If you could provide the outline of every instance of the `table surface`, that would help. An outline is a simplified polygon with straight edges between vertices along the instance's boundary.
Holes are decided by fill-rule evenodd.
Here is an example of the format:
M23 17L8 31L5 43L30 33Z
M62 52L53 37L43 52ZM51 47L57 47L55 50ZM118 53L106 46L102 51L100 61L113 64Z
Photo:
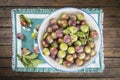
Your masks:
M48 80L57 80L55 79L72 80L80 79L87 80L120 80L120 0L98 0L100 1L95 0L91 0L87 1L83 0L27 0L29 1L25 0L0 0L0 80L39 80L43 79ZM11 13L11 9L20 8L38 8L36 7L45 8L57 8L68 7L87 8L102 8L104 12L104 24L103 22L104 28L103 32L104 42L104 51L105 61L104 59L105 65L105 69L103 73L30 73L24 72L24 73L12 71L11 64L12 64L11 60L12 56L12 30Z

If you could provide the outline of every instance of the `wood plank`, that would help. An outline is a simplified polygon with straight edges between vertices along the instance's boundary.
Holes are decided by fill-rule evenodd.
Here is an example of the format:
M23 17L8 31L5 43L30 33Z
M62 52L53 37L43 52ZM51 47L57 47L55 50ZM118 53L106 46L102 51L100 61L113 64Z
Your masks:
M113 67L120 67L120 58L106 58L104 59L105 65L105 67L107 68L110 67L108 68Z
M6 39L7 37L7 39L10 38L8 39L12 38L12 28L0 28L0 38Z
M120 3L119 0L113 1L115 0L111 0L107 1L109 0L104 0L97 1L95 0L89 1L79 0L81 1L76 0L72 1L74 0L67 0L63 1L59 0L52 0L48 2L47 0L33 0L35 1L29 0L29 2L25 0L18 1L14 0L1 0L0 2L0 6L93 6L91 7L96 6L119 6Z
M116 43L104 43L104 47L107 48L115 48L113 47L117 48L120 48L120 44L118 43L114 44ZM112 38L111 37L111 39L112 39Z
M107 57L120 57L120 48L104 48L104 56Z
M0 28L12 28L12 18L10 18L4 17L6 18L0 18Z
M104 59L105 65L105 67L108 68L119 68L120 66L120 58L106 58ZM6 68L10 68L12 64L12 59L10 58L0 58L0 68L4 68L2 67Z
M1 14L0 17L6 17L7 18L9 17L10 18L11 17L11 11L12 9L19 9L20 8L20 9L30 9L30 8L35 8L36 9L36 8L48 8L49 9L49 8L56 8L56 9L63 8L59 6L58 7L52 7L51 5L50 7L0 7L0 12ZM114 7L100 7L101 9L103 9L103 12L104 12L104 17L120 17L119 13L120 13L120 7L116 7L114 6ZM76 7L76 8L83 8L83 7ZM84 7L84 8L88 8L88 7ZM96 6L96 7L98 7ZM89 6L90 7L90 6Z
M119 38L120 36L120 28L104 28L103 31L103 37L106 38L116 38L114 37Z
M105 28L120 28L120 25L119 27L120 23L119 24L120 20L119 16L115 17L104 17L103 26ZM120 13L120 12L119 11L119 13ZM106 15L107 15L107 14L106 13Z
M97 77L102 78L109 78L107 77L112 78L119 78L120 76L119 72L120 74L120 68L105 68L104 72L100 73L95 74L97 73L45 73L41 72L43 73L39 73L31 72L32 73L25 72L23 73L11 71L13 70L10 68L0 68L0 77L4 77L8 78L9 77L14 78L12 77L16 78L20 77L18 78L24 78L28 77L31 78L35 77L46 78L56 78L60 77L58 78L62 77L66 78L64 77L69 78L67 77L72 78L78 77L81 78L89 78L90 77L95 78L99 78Z
M0 57L12 57L12 46L0 46Z
M107 43L118 44L120 43L120 38L104 38L104 43Z
M0 80L120 80L120 78L0 78Z
M0 67L11 67L12 63L12 58L0 58Z

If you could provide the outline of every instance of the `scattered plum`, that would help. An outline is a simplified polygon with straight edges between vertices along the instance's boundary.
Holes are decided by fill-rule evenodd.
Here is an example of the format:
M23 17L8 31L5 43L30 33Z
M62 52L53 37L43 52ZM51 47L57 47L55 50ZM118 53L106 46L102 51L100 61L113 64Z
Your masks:
M16 35L18 39L22 40L23 38L24 40L24 35L21 33L17 33L17 35Z

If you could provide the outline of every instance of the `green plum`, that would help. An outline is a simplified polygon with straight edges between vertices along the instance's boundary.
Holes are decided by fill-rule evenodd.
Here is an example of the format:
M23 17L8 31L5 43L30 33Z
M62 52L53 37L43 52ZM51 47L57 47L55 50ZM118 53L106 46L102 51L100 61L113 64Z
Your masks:
M48 33L46 31L42 37L44 39L47 37Z
M89 26L87 25L81 25L81 27L80 28L83 33L85 33L89 31Z
M78 31L77 27L73 26L72 25L69 29L70 32L74 34L75 33Z
M57 37L56 33L54 32L52 32L51 35L53 39L56 39Z
M55 41L50 45L53 47L57 48L58 46L58 45L57 41Z
M73 57L72 55L67 55L66 58L66 60L72 62L74 58Z
M65 13L62 13L60 17L62 17L60 18L66 20L69 19L69 15Z
M68 50L69 55L70 54L74 54L75 52L75 51L74 47L69 47Z
M64 63L63 62L63 59L61 58L57 58L56 61L60 64Z
M91 47L89 46L85 46L84 50L85 50L86 53L90 53L91 51Z
M77 41L74 43L76 46L80 46L81 45L81 41Z
M84 59L86 56L87 55L83 52L82 52L78 54L78 58L80 59Z
M96 52L93 48L90 53L91 56L93 56L97 53Z
M49 56L50 54L50 52L48 48L44 48L43 50L43 54L46 56Z
M87 61L90 60L91 56L90 55L86 55L85 59L83 60Z
M98 34L96 30L91 30L90 32L90 36L95 39L96 38L98 37Z
M72 55L75 60L77 57L77 53L75 53Z
M58 58L64 58L66 56L66 52L62 50L59 50L58 54L57 55Z
M75 62L77 66L82 66L84 62L82 61L84 60L76 59Z
M66 51L68 49L68 45L65 43L61 43L60 45L60 49Z
M71 41L73 42L76 42L78 40L78 36L73 34L74 35L69 36L71 37Z
M46 38L47 43L50 44L54 41L53 40L52 36L48 35Z
M90 42L89 45L92 49L93 48L95 47L95 43L94 42Z
M84 20L84 14L83 13L79 13L78 15L77 13L77 19L80 21Z

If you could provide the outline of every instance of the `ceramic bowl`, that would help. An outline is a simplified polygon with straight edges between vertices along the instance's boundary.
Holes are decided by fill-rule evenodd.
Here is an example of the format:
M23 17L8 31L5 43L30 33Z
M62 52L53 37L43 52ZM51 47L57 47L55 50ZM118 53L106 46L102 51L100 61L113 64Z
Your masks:
M38 34L38 44L40 52L40 53L46 62L54 68L58 69L59 70L71 72L72 71L80 70L86 67L94 60L96 56L98 56L99 51L101 47L101 35L100 30L94 18L89 14L79 9L75 8L63 8L58 10L57 10L49 15L49 16L45 18L40 27ZM97 30L98 34L98 38L99 39L95 40L95 49L97 52L95 56L93 57L87 62L83 65L78 67L78 66L73 65L72 67L66 67L57 63L55 60L48 56L45 56L42 52L43 48L41 44L42 36L46 30L47 26L48 27L50 19L54 18L58 18L59 20L59 16L63 13L73 14L82 13L83 13L85 18L85 19L89 25L90 27L90 29L94 29Z

